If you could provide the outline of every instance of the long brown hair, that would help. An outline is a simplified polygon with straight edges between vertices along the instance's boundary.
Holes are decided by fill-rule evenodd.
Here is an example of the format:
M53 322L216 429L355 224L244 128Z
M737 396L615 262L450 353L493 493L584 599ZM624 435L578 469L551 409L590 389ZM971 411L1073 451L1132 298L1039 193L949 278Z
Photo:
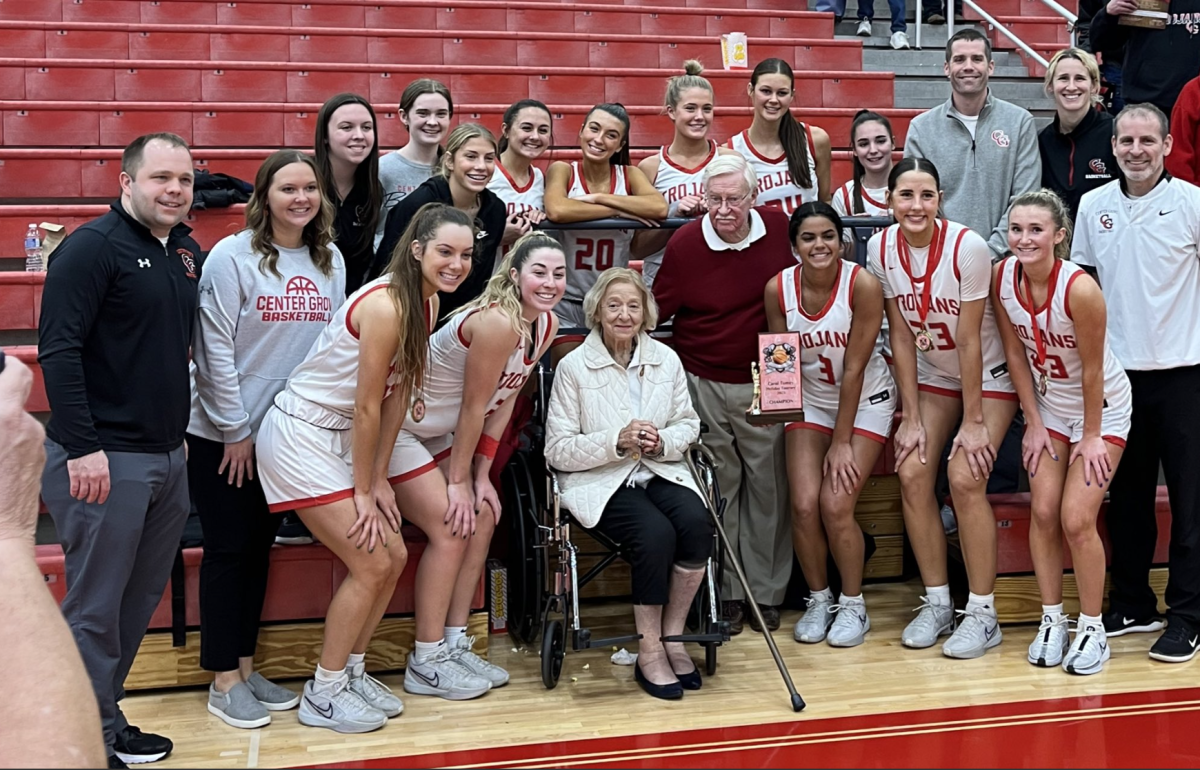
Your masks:
M367 99L355 93L342 93L330 98L321 107L316 120L314 148L317 167L324 182L327 195L333 200L337 190L329 154L329 121L336 110L348 104L359 104L367 109L373 125L373 145L366 158L355 169L354 188L364 184L368 192L365 211L358 212L359 221L363 222L359 246L373 244L384 196L379 179L379 127L374 110Z
M789 171L795 184L802 188L811 188L814 184L809 166L809 151L806 130L794 117L790 110L785 110L779 121L778 135L787 159ZM792 68L784 60L777 58L768 58L759 63L752 72L751 85L756 87L759 77L770 74L786 75L794 94L794 74Z
M877 122L883 125L889 136L893 137L892 141L894 146L894 134L889 120L884 116L874 111L863 109L856 113L853 119L851 130L851 145L853 176L852 178L851 195L852 206L850 215L862 215L865 211L862 189L862 180L865 174L865 169L854 150L857 139L857 131L863 125L870 122Z
M333 227L335 208L326 193L323 179L312 156L297 150L283 149L271 153L260 166L257 172L253 191L245 209L246 228L251 231L251 249L261 256L258 267L265 276L269 273L282 278L277 268L279 253L273 242L274 234L269 202L269 192L275 176L283 167L298 163L310 167L314 174L320 196L319 212L302 229L302 243L308 249L314 264L324 275L329 276L333 269L333 253L331 246L334 240Z
M415 241L424 250L442 226L448 224L464 226L471 230L473 240L477 231L471 218L464 212L442 203L433 202L423 205L412 218L393 251L386 272L389 276L388 292L396 308L400 321L398 325L399 345L397 354L398 388L410 395L415 384L422 382L426 368L429 331L426 327L425 302L422 291L424 279L420 261L413 256L412 248Z

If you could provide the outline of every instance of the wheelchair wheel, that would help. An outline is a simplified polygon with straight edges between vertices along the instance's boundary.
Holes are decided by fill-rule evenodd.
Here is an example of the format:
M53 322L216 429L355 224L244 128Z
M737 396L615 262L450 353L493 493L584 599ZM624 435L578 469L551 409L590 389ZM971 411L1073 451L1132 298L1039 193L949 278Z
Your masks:
M717 667L717 654L718 644L714 642L709 642L704 645L705 649L705 667L706 675L712 676L716 673Z
M510 555L508 561L509 589L509 615L510 633L522 643L531 644L535 642L540 631L542 595L544 584L542 555L536 548L538 537L538 501L529 472L525 453L517 452L503 473L504 497L511 528Z
M558 620L551 620L547 623L543 636L541 650L541 671L543 684L548 689L553 689L557 684L560 675L565 654L565 643L566 629L564 624Z

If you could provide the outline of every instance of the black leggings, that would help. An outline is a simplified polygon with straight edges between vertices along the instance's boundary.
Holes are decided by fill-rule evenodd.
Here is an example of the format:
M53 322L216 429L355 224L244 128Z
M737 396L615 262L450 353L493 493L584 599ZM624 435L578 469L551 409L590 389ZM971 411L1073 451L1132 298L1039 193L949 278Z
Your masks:
M703 564L712 552L714 530L711 517L700 497L687 487L656 477L644 487L621 486L610 499L595 529L621 545L623 553L632 566L632 591L634 603L642 605L665 605L668 601L670 576L673 564Z
M239 658L254 656L267 584L270 550L282 517L270 514L257 474L254 481L244 480L241 487L228 484L228 468L224 475L217 475L226 445L189 434L187 438L189 448L188 471L190 490L201 520L204 542L199 583L201 634L201 667L209 671L232 671L239 667Z

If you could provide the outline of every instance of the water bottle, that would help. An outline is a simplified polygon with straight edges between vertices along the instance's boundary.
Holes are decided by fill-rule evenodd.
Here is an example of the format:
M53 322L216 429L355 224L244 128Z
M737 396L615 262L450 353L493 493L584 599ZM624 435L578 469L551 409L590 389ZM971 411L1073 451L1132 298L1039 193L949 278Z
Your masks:
M25 238L26 272L40 272L44 271L41 241L40 234L40 230L35 223L30 223Z

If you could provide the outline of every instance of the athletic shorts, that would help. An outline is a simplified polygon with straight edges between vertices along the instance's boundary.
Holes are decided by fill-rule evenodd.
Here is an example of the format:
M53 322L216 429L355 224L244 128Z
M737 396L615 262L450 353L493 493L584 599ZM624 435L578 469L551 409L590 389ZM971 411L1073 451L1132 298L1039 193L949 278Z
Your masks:
M1123 448L1131 426L1132 401L1129 387L1127 386L1113 395L1106 397L1101 417L1101 436L1105 441ZM1038 407L1043 423L1051 437L1071 445L1078 443L1083 437L1083 419L1082 410L1075 414L1067 415L1057 413L1039 399Z
M353 467L351 453L351 430L323 428L284 412L278 406L271 406L261 424L256 446L258 475L271 513L322 505L353 497Z
M895 394L889 392L889 399L873 404L860 404L854 423L853 434L865 437L883 444L887 442L892 426L896 407ZM829 435L833 435L837 414L836 409L831 410L805 403L804 410L805 420L801 422L790 422L785 424L785 431L808 429L813 430Z
M961 399L962 387L960 379L947 376L925 362L922 356L918 353L917 358L918 390L935 394ZM990 371L985 367L983 372L982 397L1016 402L1019 400L1009 374L1007 364L999 364Z
M437 468L438 464L449 457L453 439L453 435L424 439L418 437L402 429L398 436L388 467L388 482L393 485L405 482Z

